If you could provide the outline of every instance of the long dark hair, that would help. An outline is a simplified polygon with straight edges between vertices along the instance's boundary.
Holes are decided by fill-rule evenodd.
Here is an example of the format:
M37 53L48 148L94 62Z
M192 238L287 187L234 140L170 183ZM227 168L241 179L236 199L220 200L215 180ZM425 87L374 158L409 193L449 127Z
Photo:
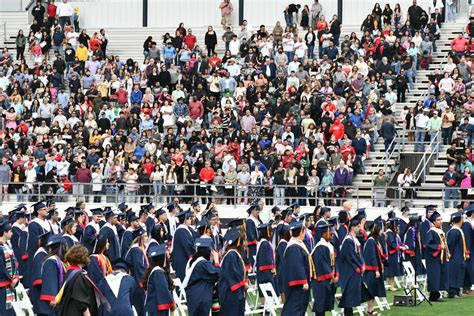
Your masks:
M200 257L202 257L207 260L210 261L211 252L211 248L208 248L198 247L196 252L194 254L191 259L190 264L191 265Z
M143 290L147 290L148 284L148 280L150 276L153 269L158 266L162 268L164 270L167 280L168 284L168 288L171 292L174 288L174 284L170 274L169 263L166 259L167 254L164 254L164 255L153 258L150 260L150 264L148 268L146 269L142 279Z

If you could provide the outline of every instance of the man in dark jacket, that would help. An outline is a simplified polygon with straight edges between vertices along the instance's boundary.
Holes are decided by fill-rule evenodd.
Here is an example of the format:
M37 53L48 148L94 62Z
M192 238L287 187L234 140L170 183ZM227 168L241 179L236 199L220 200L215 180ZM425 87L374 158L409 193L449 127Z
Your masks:
M395 126L391 120L387 118L386 118L383 123L380 130L380 134L384 139L385 151L388 152L392 150L394 146L390 147L390 145L396 136L396 130Z

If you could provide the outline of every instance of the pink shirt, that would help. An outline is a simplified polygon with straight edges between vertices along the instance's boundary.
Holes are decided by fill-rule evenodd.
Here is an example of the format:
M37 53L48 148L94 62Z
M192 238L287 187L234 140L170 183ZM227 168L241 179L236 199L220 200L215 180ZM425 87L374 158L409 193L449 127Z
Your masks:
M231 14L233 10L233 7L229 0L229 2L227 3L224 1L220 4L219 8L221 9L221 16L227 16Z
M471 188L471 176L469 175L461 181L460 187L463 188Z

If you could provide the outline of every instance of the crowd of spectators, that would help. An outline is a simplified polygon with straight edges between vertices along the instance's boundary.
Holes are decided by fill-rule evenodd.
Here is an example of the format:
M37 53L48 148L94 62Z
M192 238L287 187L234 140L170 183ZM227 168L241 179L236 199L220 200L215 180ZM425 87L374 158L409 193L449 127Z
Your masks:
M0 60L0 102L3 120L0 154L0 182L2 193L11 192L21 201L26 193L57 194L95 194L95 202L101 202L101 194L119 194L134 202L154 196L161 201L165 195L180 195L189 201L198 195L225 203L234 203L233 196L238 195L237 203L247 202L249 198L265 197L276 204L291 202L307 203L306 197L320 197L325 205L337 203L349 193L354 175L366 173L364 164L379 137L384 137L387 151L395 135L394 103L405 100L405 92L412 88L417 69L427 66L441 27L441 15L435 12L429 16L414 2L406 14L398 5L392 10L388 4L382 12L378 3L362 25L362 34L347 34L340 38L341 24L336 15L327 23L317 0L308 12L307 29L303 31L292 22L284 28L278 21L271 31L263 24L256 30L245 20L237 33L233 33L227 14L221 21L226 30L222 36L226 49L223 55L215 51L218 41L215 31L210 26L201 47L192 31L181 23L173 36L167 33L158 43L151 36L144 42L144 60L123 59L106 54L108 40L104 29L91 36L75 22L79 11L63 0L60 6L67 6L68 10L43 10L39 9L27 36L20 30L17 39L17 56L5 49ZM452 76L457 82L465 76L452 71L434 74L432 84L435 98L445 98L449 104L465 97L460 91L447 91L440 88L443 76ZM427 108L431 111L443 102L432 102ZM462 65L470 62L461 57L455 61ZM426 19L418 18L424 12Z

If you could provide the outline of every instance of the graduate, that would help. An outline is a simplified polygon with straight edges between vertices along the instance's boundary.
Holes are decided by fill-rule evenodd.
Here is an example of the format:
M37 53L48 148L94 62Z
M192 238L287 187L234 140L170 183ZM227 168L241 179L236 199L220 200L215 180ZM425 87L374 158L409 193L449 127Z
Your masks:
M71 247L79 243L79 241L75 235L76 231L77 223L75 222L73 217L67 216L61 222L61 227L63 232L63 238L62 242L65 243L67 249L71 248Z
M450 257L447 263L448 273L448 294L449 298L460 297L462 296L461 291L464 285L464 281L467 257L468 253L465 236L463 231L461 228L463 224L463 212L456 212L451 215L451 221L452 225L450 229L446 234L446 238Z
M284 226L288 226L292 218L291 216L293 211L289 208L288 208L281 211L281 217L279 221L276 221L276 228L274 229L272 241L274 247L276 247L279 243L280 239L282 235L282 230Z
M321 233L321 237L312 252L311 256L315 266L316 277L311 282L311 288L315 299L312 310L315 314L315 316L324 316L325 312L333 309L335 300L334 293L336 285L338 281L338 273L336 272L335 261L335 252L334 247L331 242L333 238L332 226L324 221L318 221L317 230Z
M190 204L190 210L194 212L195 215L197 220L199 221L203 218L203 214L201 214L201 206L198 200L194 201L193 200ZM210 208L211 209L214 207Z
M146 245L146 252L149 253L149 249L150 247L159 245L163 243L162 238L163 240L163 233L162 228L160 224L156 224L152 229L149 238Z
M259 217L260 209L258 205L254 204L249 207L247 211L249 215L246 221L246 235L248 252L248 256L251 267L251 269L254 267L257 244L257 240L258 234L257 227L262 223Z
M0 218L0 315L10 316L14 316L15 314L12 304L12 302L16 300L16 296L14 290L20 279L18 272L18 264L12 248L10 246L10 241L13 235L12 228L6 217Z
M417 274L425 274L426 272L423 266L422 261L422 256L420 235L417 228L418 223L410 220L408 224L404 238L404 243L406 247L404 251L404 255L405 261L410 261L415 270Z
M118 221L116 226L117 232L119 238L121 251L121 256L122 254L122 241L123 235L126 230L127 226L126 219L126 214L119 210L117 212L117 221Z
M48 210L48 214L47 219L52 230L53 234L58 234L62 233L62 232L59 220L59 214L56 208L55 208Z
M57 295L65 279L65 267L64 263L65 245L61 242L63 237L59 234L55 235L50 234L46 246L48 253L47 257L44 259L41 270L41 292L38 304L38 316L43 315L51 315L49 316L57 315L57 309L52 306L51 302L54 302Z
M282 284L282 290L285 296L285 302L281 314L282 316L299 315L304 315L307 309L310 299L310 295L309 286L311 281L315 276L315 267L311 256L304 242L305 232L304 222L300 221L293 221L290 225L291 238L284 253L281 272L283 273Z
M223 242L223 237L221 232L219 219L217 211L214 209L210 209L207 213L203 214L203 218L207 219L209 221L211 230L211 237L213 240L213 250L217 251L220 255L222 255L224 240Z
M118 216L111 210L109 210L104 214L106 222L100 229L98 235L98 239L107 238L109 246L106 253L110 261L114 261L121 257L121 251L119 238L116 226L118 222Z
M374 297L386 297L386 294L384 280L384 276L383 251L380 242L380 233L383 228L383 224L381 216L375 219L371 229L370 236L364 246L363 251L363 257L365 264L365 271L363 275L363 280L367 286L368 291L370 294L370 300L367 302L368 306L368 314L377 314L374 310Z
M340 308L344 308L344 315L353 315L353 311L352 308L360 305L367 300L367 294L362 282L363 280L362 275L364 272L364 264L360 242L356 237L360 230L360 219L356 215L350 222L349 231L343 241L341 246L340 255L340 274L339 283L342 292L342 296L339 305Z
M213 306L213 296L217 282L221 276L221 271L219 263L219 256L217 252L212 249L212 238L198 238L195 242L195 246L196 252L188 262L186 268L186 274L181 288L185 290L189 316L209 315Z
M76 231L75 235L77 239L81 242L83 237L84 231L86 227L85 220L85 215L83 211L79 208L73 208L73 216L76 222Z
M342 243L349 230L349 226L350 222L349 214L347 211L343 210L340 210L338 214L339 227L338 228L338 235Z
M141 282L145 273L145 270L148 268L149 264L148 254L146 253L145 246L147 242L147 237L145 229L140 227L132 232L132 244L125 256L125 260L129 263L130 267L131 275L135 280L139 284L143 284L139 282ZM144 308L143 310L144 303L144 293L143 289L139 287L134 293L132 302L139 316L140 315L144 315Z
M193 211L184 211L178 214L178 218L180 222L180 224L176 230L173 238L172 247L172 266L174 270L176 275L181 281L184 280L185 274L186 265L188 261L194 253L194 233L191 227L194 223L196 218Z
M33 267L33 261L34 255L38 248L38 237L43 234L51 231L50 225L46 218L48 214L46 205L42 202L39 202L33 205L33 215L36 216L28 225L28 234L26 247L27 253L21 258L27 260L27 270L31 271ZM29 288L31 285L31 279L32 278L28 277L24 280L23 280L25 287Z
M22 231L26 229L26 217L25 213L22 208L15 208L12 219L13 220L12 229L12 237L10 242L14 253L16 258L19 265L18 268L19 274L23 276L26 272L26 268L24 262L21 258L24 253L24 249L22 249L20 243Z
M268 222L272 227L273 230L275 228L277 223L280 221L281 217L281 209L277 206L273 206L271 210L270 211L271 215L269 220ZM273 244L273 241L272 242Z
M83 238L82 239L82 243L89 251L89 253L93 253L94 248L96 240L97 237L100 230L100 223L102 219L102 213L103 213L101 208L96 208L91 210L92 214L92 221L88 223L84 230Z
M125 316L134 315L134 310L132 306L132 301L133 293L138 286L134 278L128 274L129 266L127 262L123 258L119 258L112 263L113 271L98 283L98 287L112 308L108 311L103 308L100 309L99 315L104 316Z
M246 277L245 265L242 257L243 243L242 235L236 227L231 227L226 233L224 237L225 241L225 247L226 251L221 262L221 277L218 283L218 291L220 307L220 315L233 316L241 316L245 314L245 293L248 288L248 281Z
M257 245L256 261L255 265L256 273L257 284L271 283L274 289L276 287L274 275L275 275L275 255L274 250L270 242L271 232L271 226L269 223L265 223L258 226L259 241Z
M322 224L318 225L319 223L323 223L328 224L329 217L330 219L331 217L331 209L328 207L321 207L319 214L320 218L319 219L314 227L314 243L318 243L322 236L322 232L320 227L321 227L325 226Z
M175 302L173 298L173 292L174 286L169 271L168 259L165 245L151 247L149 255L151 259L150 264L145 273L142 280L143 287L146 292L145 305L144 310L147 316L169 316L175 308Z
M422 223L420 224L419 229L420 237L422 245L422 258L426 260L426 252L425 250L427 245L427 241L426 240L428 231L433 227L433 223L429 220L432 215L436 210L436 206L432 205L429 205L425 207L425 214L426 216Z
M131 212L128 217L128 221L130 226L127 228L123 234L121 241L121 251L120 251L122 258L126 258L125 257L130 248L133 241L133 232L137 230L141 227L139 222L139 218L132 212Z
M332 235L330 242L333 246L334 250L335 260L336 269L337 267L337 261L339 254L341 241L339 237L338 230L338 217L334 216L330 218L329 217L328 223L330 226L330 228Z
M367 216L365 210L365 208L359 208L361 209L357 209L357 211L356 215L360 220L360 229L357 235L357 239L358 237L360 244L361 242L361 248L362 250L364 246L367 239L368 239L368 235L366 231L365 230L365 225L367 220Z
M71 316L98 315L98 309L101 303L106 302L102 294L88 276L82 270L89 262L88 250L82 245L78 244L69 249L65 256L65 259L68 265L67 271L64 278L65 282L56 298L55 303L59 311L58 316Z
M395 286L394 278L398 276L402 276L403 272L401 260L401 253L407 248L401 242L400 238L398 234L398 218L388 216L390 217L388 223L386 234L386 239L388 254L388 266L386 270L387 283L389 284L391 291L396 291L397 289Z
M283 225L281 231L279 232L283 235L278 237L279 242L275 250L275 266L276 274L275 281L276 279L275 286L275 290L277 295L285 295L281 292L283 279L282 263L285 251L291 236L289 225Z
M305 235L304 242L309 252L310 251L311 252L315 245L315 243L312 231L312 227L314 226L313 214L312 213L308 213L300 216L300 220L303 221L305 228Z
M31 274L32 285L29 290L29 296L33 306L33 312L37 314L41 314L39 310L41 290L42 284L42 267L44 259L46 258L48 254L46 246L51 232L47 232L39 236L39 247L33 258L33 268Z
M446 264L449 257L449 250L446 242L446 238L442 228L442 219L440 214L435 210L429 218L433 225L427 233L426 238L426 263L428 290L430 292L429 299L431 301L439 301L441 294L438 292L447 290L447 269Z
M462 226L462 228L466 242L467 255L465 275L464 283L463 288L463 294L472 294L471 288L474 283L474 260L472 256L474 255L474 216L473 212L474 208L474 204L472 204L466 209L465 216L466 214L466 219Z
M409 215L410 211L409 207L405 206L400 209L401 215L398 222L399 226L399 233L401 237L405 236L406 233L409 225Z
M147 211L147 217L145 221L145 225L147 232L148 236L152 235L151 234L151 232L155 225L158 224L158 220L156 215L155 217L155 215L157 211L155 207L152 203L150 203L148 204L140 206Z
M109 243L107 237L102 237L97 240L95 245L93 254L90 255L90 262L87 267L87 271L89 276L96 285L105 277L112 272L112 267L109 258L105 255L109 247Z

